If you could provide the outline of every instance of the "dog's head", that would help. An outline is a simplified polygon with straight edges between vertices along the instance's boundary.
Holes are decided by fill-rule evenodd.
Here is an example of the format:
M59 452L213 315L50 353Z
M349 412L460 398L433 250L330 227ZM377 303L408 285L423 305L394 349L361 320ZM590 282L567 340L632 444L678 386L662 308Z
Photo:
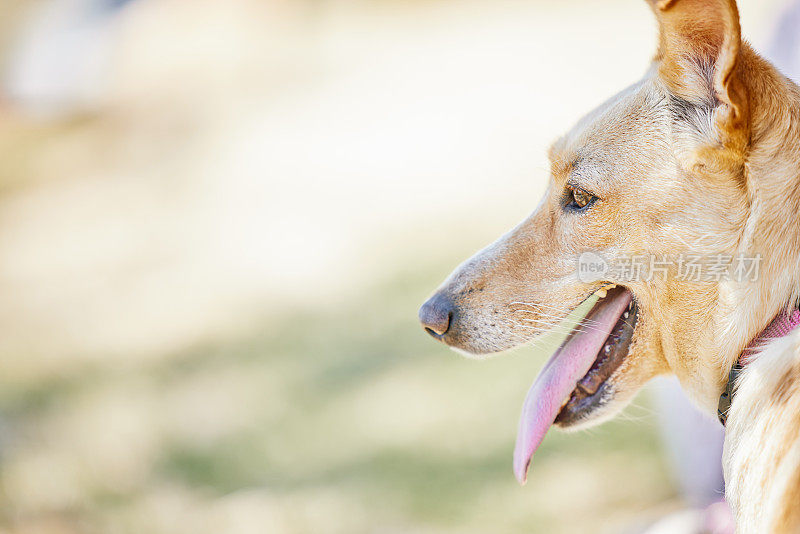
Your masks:
M761 320L753 317L731 326L723 317L741 295L756 296L767 281L752 278L752 268L758 269L757 245L765 239L752 217L759 184L752 183L751 157L765 159L765 150L780 151L770 136L778 113L774 99L786 99L793 86L741 41L737 8L734 0L662 0L649 2L659 22L660 38L656 57L645 78L590 113L550 148L551 170L549 189L531 216L506 235L458 267L420 310L420 319L431 336L470 355L488 354L524 344L551 328L599 289L616 284L572 333L557 358L548 363L527 410L546 413L532 416L567 427L597 421L616 413L653 375L674 371L690 394L701 404L712 410L722 385L725 367ZM747 262L748 276L730 271L736 261ZM521 428L521 432L540 433L542 428ZM712 267L715 260L726 266Z

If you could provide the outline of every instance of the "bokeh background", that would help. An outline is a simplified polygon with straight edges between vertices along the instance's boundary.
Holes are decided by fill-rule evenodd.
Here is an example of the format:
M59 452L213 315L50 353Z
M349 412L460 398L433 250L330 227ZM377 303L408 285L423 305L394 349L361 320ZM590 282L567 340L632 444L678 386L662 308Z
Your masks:
M519 407L545 356L529 347L482 362L464 360L427 337L416 323L416 308L456 264L515 224L534 208L547 180L546 146L578 117L642 75L655 48L655 23L643 0L634 0L1 0L0 28L0 533L36 534L107 533L198 534L630 532L681 506L645 394L620 419L585 433L550 435L535 460L528 487L518 488L510 469ZM767 42L779 0L741 0L744 33L759 47Z

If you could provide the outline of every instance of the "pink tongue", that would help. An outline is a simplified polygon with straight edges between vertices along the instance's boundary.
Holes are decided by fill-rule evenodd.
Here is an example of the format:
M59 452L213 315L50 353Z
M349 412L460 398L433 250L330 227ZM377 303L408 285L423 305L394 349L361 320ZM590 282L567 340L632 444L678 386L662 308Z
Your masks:
M579 381L591 368L599 352L619 318L631 301L630 292L622 290L609 291L609 296L599 301L587 316L589 323L580 330L572 333L545 365L528 392L522 409L514 455L513 467L516 478L523 485L526 481L528 468L533 454L541 443L548 429L554 422L564 402L574 389Z

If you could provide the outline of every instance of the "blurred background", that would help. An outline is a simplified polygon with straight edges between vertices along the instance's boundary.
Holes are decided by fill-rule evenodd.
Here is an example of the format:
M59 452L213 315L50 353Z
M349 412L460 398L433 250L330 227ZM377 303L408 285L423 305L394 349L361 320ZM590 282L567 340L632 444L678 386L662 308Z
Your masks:
M536 458L527 488L518 487L511 472L511 455L521 401L545 357L529 347L483 362L464 360L427 337L416 322L416 309L455 265L522 219L534 208L547 180L546 146L578 117L642 75L655 48L655 22L642 0L45 0L3 0L0 15L0 532L9 534L134 533L216 534L399 533L630 532L681 506L646 394L617 421L578 435L551 433ZM744 32L757 47L765 46L783 1L740 0Z

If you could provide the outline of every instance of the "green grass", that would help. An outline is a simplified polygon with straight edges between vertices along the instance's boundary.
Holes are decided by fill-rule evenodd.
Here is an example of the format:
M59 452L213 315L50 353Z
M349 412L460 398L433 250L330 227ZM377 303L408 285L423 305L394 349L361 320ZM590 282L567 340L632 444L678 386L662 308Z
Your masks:
M0 406L16 433L44 432L45 440L35 449L11 448L6 464L23 463L33 455L57 452L70 456L72 421L107 398L135 410L137 422L154 445L143 454L143 473L119 483L112 464L86 462L81 468L91 474L76 477L78 499L55 507L91 528L131 533L146 527L152 532L169 532L175 528L156 525L150 510L166 491L189 501L181 510L195 518L215 510L235 496L255 494L273 504L285 532L373 532L385 527L404 532L568 532L590 527L611 532L672 495L651 420L640 409L635 420L621 419L588 432L573 434L551 433L535 457L528 487L518 488L510 470L517 417L526 389L545 359L530 347L483 362L465 360L428 338L416 323L416 308L445 269L429 265L422 271L401 273L354 296L348 304L335 310L300 310L256 324L249 335L206 343L124 371L100 365L78 369L68 376L3 389ZM314 510L327 510L322 521Z

